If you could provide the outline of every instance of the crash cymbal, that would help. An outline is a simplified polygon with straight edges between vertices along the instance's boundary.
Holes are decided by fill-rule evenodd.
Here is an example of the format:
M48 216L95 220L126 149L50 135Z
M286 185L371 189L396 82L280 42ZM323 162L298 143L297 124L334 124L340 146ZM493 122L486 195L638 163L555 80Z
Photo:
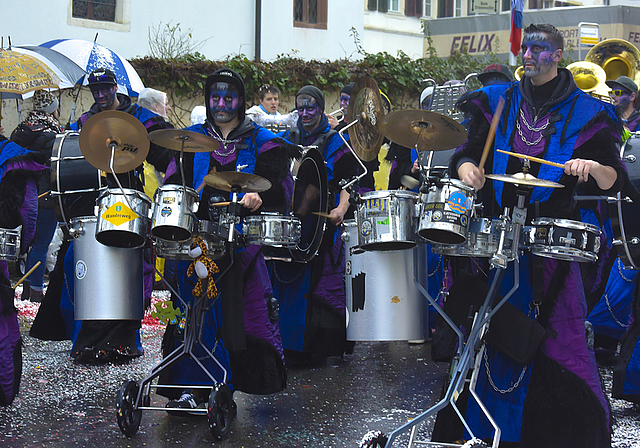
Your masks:
M520 185L525 185L537 187L560 188L564 188L564 185L556 182L540 179L537 178L531 174L519 172L511 175L489 174L484 175L486 178Z
M349 124L358 119L358 123L353 126L349 129L349 134L350 142L354 150L361 160L368 162L376 158L382 144L383 136L380 130L380 122L384 114L384 109L382 105L382 100L377 83L370 77L365 75L356 81L351 94L346 116Z
M458 147L467 140L467 132L461 124L447 116L436 112L420 110L399 110L387 114L383 119L381 125L381 133L392 141L402 146L409 148L417 147L418 151L440 151Z
M407 175L403 175L400 181L403 186L410 190L412 190L420 186L420 181L411 176Z
M231 191L236 188L241 193L260 192L268 190L272 185L270 181L260 176L252 174L232 171L226 171L217 173L207 174L204 178L205 185L224 191Z
M79 146L87 162L98 169L111 173L110 163L112 144L114 149L113 173L124 173L136 168L145 160L149 151L149 141L147 137L147 130L139 120L130 114L120 111L102 111L90 117L82 126L79 137Z
M184 142L184 152L192 153L201 152L210 152L219 148L220 145L218 141L204 134L194 132L185 130L173 129L160 129L152 132L148 134L148 139L159 146L177 151L181 151Z

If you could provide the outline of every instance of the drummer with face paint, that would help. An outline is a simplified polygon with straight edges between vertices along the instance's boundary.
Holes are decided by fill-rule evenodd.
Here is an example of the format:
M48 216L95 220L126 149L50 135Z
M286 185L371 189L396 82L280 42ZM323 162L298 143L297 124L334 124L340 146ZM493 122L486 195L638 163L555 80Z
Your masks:
M338 356L351 352L353 344L346 341L346 294L343 278L345 270L344 244L340 236L341 223L354 212L349 203L349 192L341 188L341 181L350 179L359 174L359 163L330 125L324 112L325 100L323 93L316 86L306 85L297 92L295 102L298 113L297 127L283 136L293 143L304 146L316 146L311 151L317 151L324 161L328 180L329 214L325 231L317 254L308 263L292 263L273 261L270 266L274 292L281 305L281 324L283 343L287 354L292 361L306 362L315 357Z
M544 217L576 221L581 225L580 211L573 199L578 185L585 194L612 195L623 185L626 175L615 146L620 142L620 130L614 107L596 99L578 89L569 70L558 67L563 51L563 35L551 24L532 24L525 28L521 49L525 76L517 83L491 85L462 96L457 107L469 116L468 139L455 153L449 166L451 174L476 188L484 205L484 217L498 218L505 208L512 210L517 203L517 186L496 180L486 182L484 172L509 176L523 171L522 159L490 150L483 170L478 168L493 117L501 98L506 102L495 134L495 148L528 155L563 164L564 168L532 162L529 173L540 179L561 184L565 188L525 187L526 225L532 225L532 219ZM592 349L588 346L585 331L586 304L579 262L535 255L533 248L519 257L519 287L508 301L527 317L536 320L548 331L548 337L539 345L532 362L522 366L488 343L479 370L476 391L502 431L501 441L524 447L601 447L610 445L610 420L608 404L603 391ZM495 432L475 401L469 398L466 408L466 419L477 438L490 439ZM464 437L462 428L446 428L446 414L440 413L432 440L456 440ZM513 285L515 262L509 262L498 293L505 296ZM489 281L481 274L472 281Z
M278 304L273 295L261 246L256 244L235 250L232 263L230 255L215 261L221 273L230 268L216 283L219 293L206 313L203 341L229 373L227 383L232 389L254 394L269 394L284 390L286 383L286 373L279 326ZM272 186L268 191L241 193L242 217L266 211L284 214L286 210L285 191L292 187L293 181L288 168L292 160L300 156L299 149L251 121L245 114L245 87L242 77L232 69L224 68L215 72L207 78L204 89L206 119L204 123L192 125L185 130L208 135L220 145L210 152L184 153L184 166L185 184L195 189L202 185L205 175L215 172L236 171L260 176L270 181ZM196 215L199 220L218 222L220 212L225 209L214 204L231 200L229 192L205 185L200 194L200 204ZM192 360L183 358L172 367L170 377L165 380L180 385L210 385L209 377ZM209 391L185 388L182 392L178 389L164 389L159 392L171 399L166 408L189 408L204 405ZM179 261L176 276L179 292L185 301L192 303L194 299L192 291L194 278L186 275L189 262ZM168 169L165 184L182 184L179 156L178 151ZM164 338L164 356L170 353L178 338L175 325L169 325ZM218 381L222 380L223 374L218 365L202 353L195 353Z

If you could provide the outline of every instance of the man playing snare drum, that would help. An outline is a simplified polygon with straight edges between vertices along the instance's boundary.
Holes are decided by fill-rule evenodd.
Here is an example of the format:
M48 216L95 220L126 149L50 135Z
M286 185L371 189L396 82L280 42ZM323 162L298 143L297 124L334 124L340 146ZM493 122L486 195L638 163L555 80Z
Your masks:
M457 151L449 165L452 175L475 187L482 196L485 217L499 217L506 206L513 211L517 197L515 184L495 180L487 182L484 173L511 174L523 171L522 159L491 150L483 170L478 168L493 116L501 98L506 101L495 135L495 148L541 158L562 164L564 168L532 162L530 173L540 179L561 183L565 188L528 187L526 198L526 226L536 217L580 219L579 210L573 202L574 191L579 183L585 193L610 195L619 190L626 176L615 146L620 140L620 130L614 108L582 92L576 85L569 70L557 67L563 53L563 37L554 26L547 24L532 24L525 29L521 49L525 75L519 83L488 86L465 95L458 103L459 109L469 115L468 139ZM508 301L547 329L548 336L540 345L532 361L523 367L487 344L479 373L477 392L502 431L501 441L518 443L523 447L601 447L610 445L610 415L592 350L588 347L585 332L586 305L578 262L542 257L526 252L520 259L520 286ZM474 400L469 399L465 417L477 437L490 440L494 431ZM511 288L515 263L510 261L499 292L504 296ZM462 438L461 429L459 433L439 434L437 440Z

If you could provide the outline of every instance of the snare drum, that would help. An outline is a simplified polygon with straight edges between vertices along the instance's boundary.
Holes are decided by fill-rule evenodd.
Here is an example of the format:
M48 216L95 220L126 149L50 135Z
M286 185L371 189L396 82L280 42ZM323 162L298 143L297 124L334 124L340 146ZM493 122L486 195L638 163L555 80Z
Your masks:
M593 262L597 260L601 242L600 236L601 232L599 228L591 224L565 219L543 218L537 218L532 221L532 226L525 227L523 240L524 246L529 248L534 255L568 261Z
M19 258L21 245L21 239L22 225L21 225L13 229L8 229L0 228L0 260L15 261Z
M470 221L467 239L463 244L457 245L451 245L433 244L432 249L434 253L442 255L467 257L490 258L498 251L501 234L501 220L497 219L481 218L473 217ZM513 261L517 255L517 251L513 250L514 235L513 230L513 226L508 226L505 232L502 254L507 257L507 261Z
M130 248L140 247L144 244L149 222L149 213L152 201L143 193L137 190L116 188L107 190L98 198L98 215L95 238L102 244L113 247Z
M199 201L199 194L192 188L179 185L163 185L156 190L154 197L151 230L151 234L155 237L170 241L185 241L190 239L197 227L197 219L195 215L198 209Z
M71 218L86 216L93 216L96 200L102 190L106 189L106 177L101 177L99 170L88 163L85 159L79 147L79 132L69 132L57 135L53 146L51 160L51 194L54 201L57 217L60 222L69 223Z
M243 235L246 244L257 244L278 247L295 247L300 241L302 229L300 219L293 216L284 216L273 213L264 212L260 215L248 216L243 219Z
M362 193L357 211L358 237L360 247L365 250L397 250L413 248L416 244L415 237L415 207L419 194L408 191L396 190L383 190Z
M194 260L188 253L194 237L199 236L203 240L207 247L207 256L212 259L219 259L225 256L226 252L226 238L228 235L228 228L220 227L215 223L211 221L199 220L197 229L189 240L185 241L169 241L154 237L153 239L157 256L167 259L174 260Z
M469 223L476 196L475 189L471 186L459 180L445 178L436 180L428 186L428 193L421 193L421 211L418 229L418 234L423 238L431 242L452 245L464 243L467 238Z

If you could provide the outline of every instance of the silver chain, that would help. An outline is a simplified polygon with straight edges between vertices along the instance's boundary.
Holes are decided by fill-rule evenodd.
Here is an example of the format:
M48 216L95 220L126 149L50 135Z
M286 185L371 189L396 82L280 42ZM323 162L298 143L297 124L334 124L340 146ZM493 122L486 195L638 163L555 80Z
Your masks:
M520 110L520 115L522 119L522 121L529 130L533 132L540 132L547 128L550 122L548 118L546 123L547 124L545 124L539 128L536 128L532 126L528 123L526 119L522 107Z
M547 122L542 126L538 128L532 126L528 123L526 119L522 107L520 110L520 120L516 120L516 125L519 135L521 139L526 145L530 146L534 146L542 140L543 136L542 131L546 129L550 123L550 119L547 119ZM539 132L540 134L536 141L532 142L528 141L526 137L523 134L520 123L521 122L532 132Z
M484 344L482 349L483 353L484 362L488 380L492 387L495 391L501 394L505 394L513 392L517 388L518 388L524 377L525 373L527 369L527 366L524 366L520 375L516 383L512 385L509 389L503 390L498 388L495 384L491 376L488 359L486 348L486 344Z
M634 282L634 279L629 279L624 276L621 267L622 263L620 259L621 258L617 258L617 266L619 273L623 280L624 280L627 282Z
M524 135L523 135L519 121L516 122L516 128L517 126L518 133L521 139L526 145L530 146L534 146L539 143L542 140L543 136L541 132L539 136L536 141L532 142L528 141Z
M442 255L440 255L436 266L432 273L429 273L427 272L429 278L433 276L438 271L440 264L442 260Z
M613 319L620 327L624 328L628 328L628 326L620 322L616 317L614 312L611 307L607 293L605 290L604 295L605 301L608 309Z
M214 149L215 154L221 157L225 157L231 155L235 150L235 145L231 149L227 149L231 144L238 143L241 139L241 138L228 140L219 135L215 129L211 128L210 127L209 131L214 134L214 135L219 142L224 151L219 151L218 149Z

